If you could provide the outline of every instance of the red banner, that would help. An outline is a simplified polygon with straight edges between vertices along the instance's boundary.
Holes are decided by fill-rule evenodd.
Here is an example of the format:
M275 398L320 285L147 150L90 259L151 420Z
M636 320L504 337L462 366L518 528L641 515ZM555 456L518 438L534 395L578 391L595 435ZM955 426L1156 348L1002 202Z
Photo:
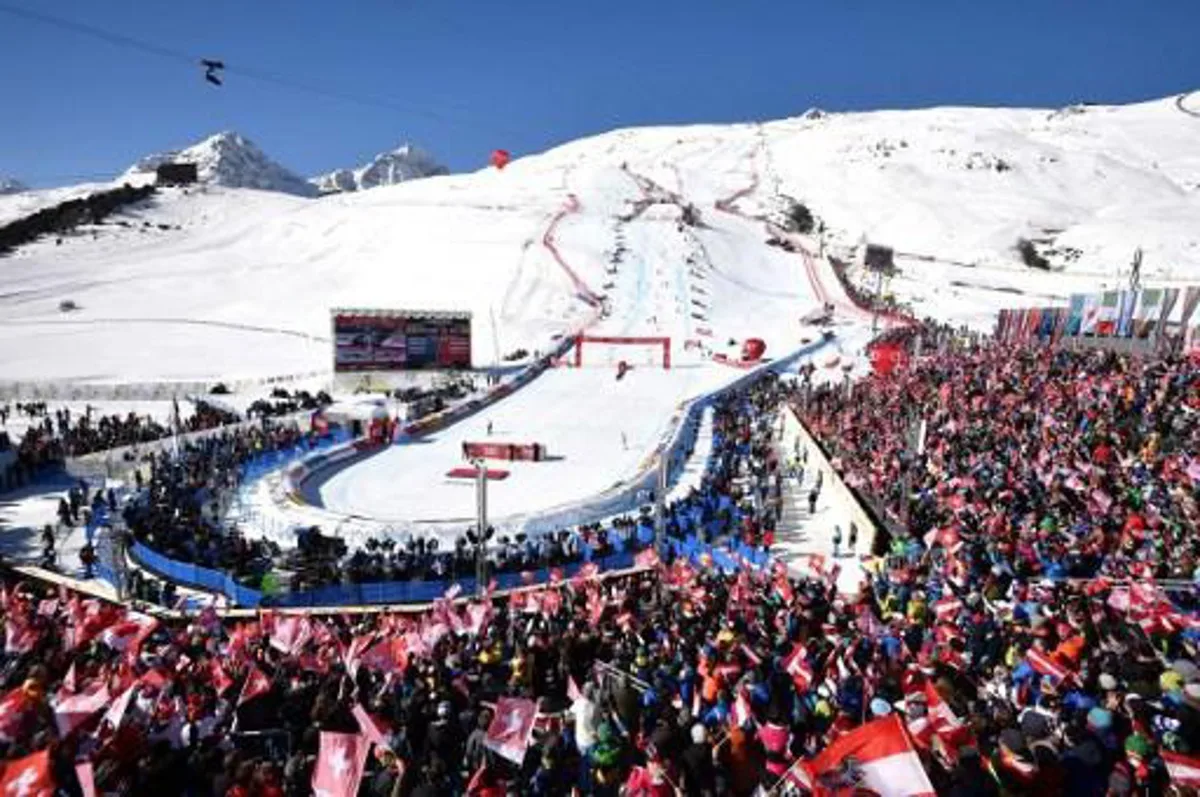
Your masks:
M545 453L544 447L539 443L523 444L518 444L499 442L467 442L462 443L463 459L481 458L514 461L540 461L544 459Z

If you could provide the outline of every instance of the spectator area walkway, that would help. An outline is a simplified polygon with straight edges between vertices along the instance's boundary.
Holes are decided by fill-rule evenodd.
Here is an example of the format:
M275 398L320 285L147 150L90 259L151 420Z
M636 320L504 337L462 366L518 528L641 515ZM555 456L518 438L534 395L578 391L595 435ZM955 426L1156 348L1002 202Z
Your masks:
M795 575L823 574L834 564L840 568L837 578L838 593L856 595L864 578L860 556L871 553L874 537L873 527L864 521L862 510L856 504L850 492L840 484L828 461L813 442L790 409L784 409L781 414L777 447L781 461L786 464L799 457L803 473L797 478L789 476L784 482L782 512L771 554L787 564L790 572ZM819 473L823 475L814 513L809 511L809 495L816 485ZM851 522L858 527L857 543L852 550L849 544ZM835 531L840 528L841 540L836 553L834 543Z

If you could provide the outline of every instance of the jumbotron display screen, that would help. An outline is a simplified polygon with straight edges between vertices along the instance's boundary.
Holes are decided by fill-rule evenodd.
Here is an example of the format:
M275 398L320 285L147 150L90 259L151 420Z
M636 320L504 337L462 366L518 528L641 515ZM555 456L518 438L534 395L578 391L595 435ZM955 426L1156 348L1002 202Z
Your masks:
M422 370L454 370L471 368L471 313L366 309L334 309L332 313L334 344L334 372L351 372Z

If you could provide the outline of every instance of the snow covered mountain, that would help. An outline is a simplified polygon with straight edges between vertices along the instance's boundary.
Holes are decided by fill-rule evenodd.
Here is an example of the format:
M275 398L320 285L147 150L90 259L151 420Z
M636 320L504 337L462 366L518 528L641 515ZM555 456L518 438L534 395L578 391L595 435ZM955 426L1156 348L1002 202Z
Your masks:
M126 176L152 173L161 164L167 162L196 163L201 182L233 188L250 188L306 196L315 196L317 192L314 186L272 160L254 143L236 132L226 131L209 137L195 145L182 150L159 153L142 158L126 172Z
M407 143L395 149L377 155L370 163L355 169L340 169L311 178L310 182L323 193L351 192L400 183L421 178L449 174L448 169L436 161L429 152Z
M827 261L802 257L798 248L850 258L868 241L894 247L899 273L882 287L918 312L987 328L998 308L1063 303L1072 292L1092 292L1124 283L1134 251L1142 249L1144 285L1200 283L1200 97L1192 95L1129 105L1031 109L941 108L849 114L822 112L764 124L678 126L619 130L576 141L498 169L409 182L314 202L279 193L216 187L204 192L164 192L121 224L24 247L6 262L6 292L0 299L0 371L19 379L81 376L112 381L252 377L329 370L329 307L396 307L472 311L474 360L486 363L520 349L545 351L553 337L585 328L602 336L669 336L673 341L763 338L771 354L793 349L807 332L796 321L837 288ZM769 245L763 222L791 202L804 203L824 233L796 237L789 248ZM1025 239L1049 262L1046 270L1026 266L1016 247ZM66 298L83 308L64 325L56 306ZM597 317L596 296L606 296L607 315Z
M12 178L7 178L0 175L0 195L9 195L23 192L28 190L27 186Z

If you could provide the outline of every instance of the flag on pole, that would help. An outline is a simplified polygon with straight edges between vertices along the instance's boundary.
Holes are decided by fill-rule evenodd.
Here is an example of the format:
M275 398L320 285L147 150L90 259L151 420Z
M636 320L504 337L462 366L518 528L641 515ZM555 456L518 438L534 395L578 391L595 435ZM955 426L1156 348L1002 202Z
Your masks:
M534 726L537 710L534 701L521 698L501 698L497 703L493 719L487 730L485 741L485 746L502 757L520 766L523 762Z
M797 644L783 662L783 669L793 680L798 692L803 693L809 690L813 680L813 672L807 661L807 653L803 645Z
M263 672L256 667L252 666L237 701L237 707L257 697L270 691L271 686L271 682Z
M314 797L353 797L357 795L369 748L371 743L361 734L348 734L321 731L318 758L313 774L312 785Z

